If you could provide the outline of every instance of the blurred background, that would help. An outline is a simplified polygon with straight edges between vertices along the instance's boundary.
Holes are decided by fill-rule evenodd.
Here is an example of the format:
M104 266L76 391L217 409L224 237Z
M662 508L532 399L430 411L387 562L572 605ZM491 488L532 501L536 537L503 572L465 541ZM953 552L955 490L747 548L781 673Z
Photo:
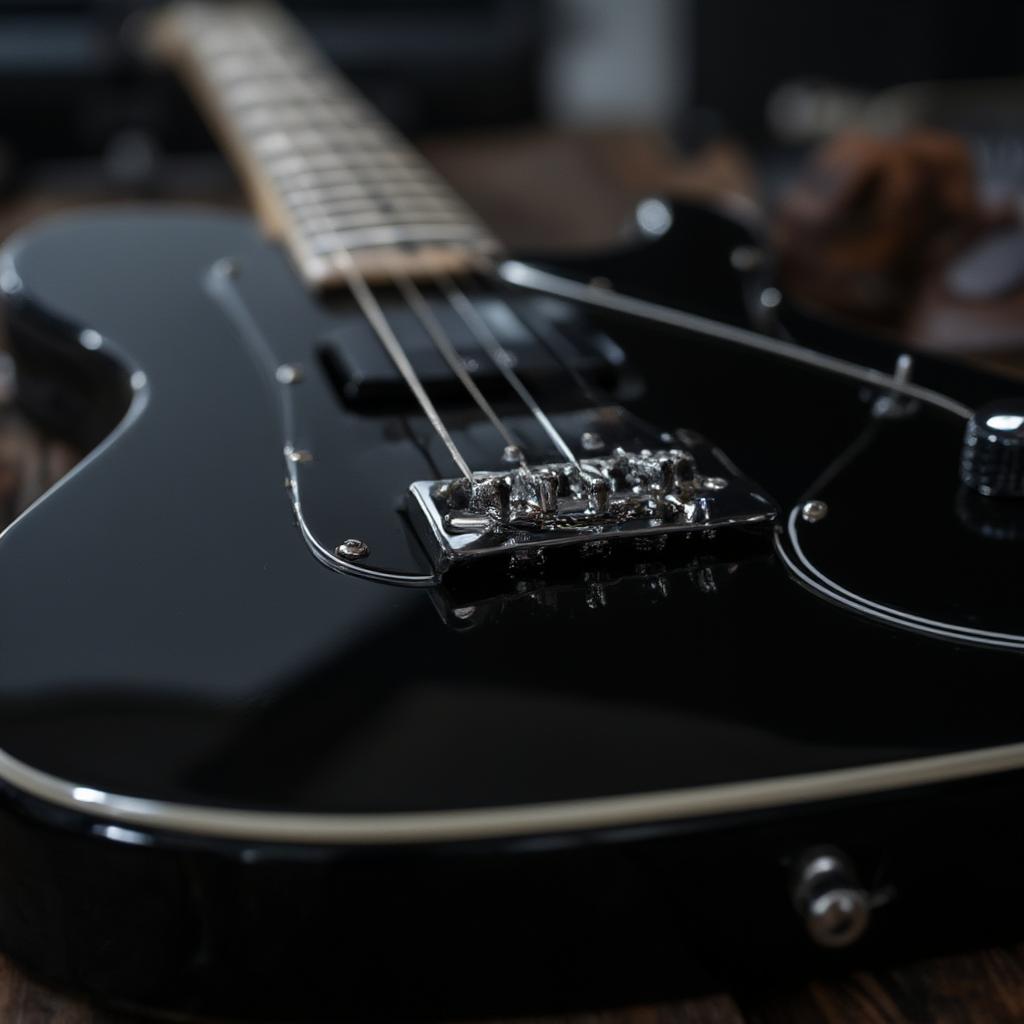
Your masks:
M768 274L765 305L788 303L815 317L951 358L972 358L1014 375L1024 363L1024 6L988 0L807 3L795 0L294 0L289 4L332 58L391 120L414 139L511 248L534 250L614 245L636 228L634 209L644 195L710 206L749 229L759 243L739 258ZM136 199L244 204L232 174L174 77L149 60L140 42L149 3L122 0L0 0L0 236L54 208ZM0 440L0 474L12 450L25 451L24 433L11 443L9 429ZM39 480L11 499L15 508Z

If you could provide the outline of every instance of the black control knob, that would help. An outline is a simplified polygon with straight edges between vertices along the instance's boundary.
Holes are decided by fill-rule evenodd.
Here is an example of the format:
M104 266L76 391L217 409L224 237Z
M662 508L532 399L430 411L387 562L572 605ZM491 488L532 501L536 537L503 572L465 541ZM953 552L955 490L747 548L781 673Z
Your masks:
M990 403L978 409L970 419L965 432L960 471L962 481L968 487L986 497L1024 498L1024 400L1017 399Z

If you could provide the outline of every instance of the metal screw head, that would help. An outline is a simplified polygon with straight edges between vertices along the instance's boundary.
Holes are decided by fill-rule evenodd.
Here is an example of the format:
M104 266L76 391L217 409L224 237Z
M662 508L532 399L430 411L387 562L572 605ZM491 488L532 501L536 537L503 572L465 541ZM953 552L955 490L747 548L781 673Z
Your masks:
M819 946L834 949L849 946L862 936L869 924L872 914L873 897L859 884L854 867L842 852L832 847L820 847L807 852L795 867L792 895L795 908L802 919L811 939Z
M812 500L805 503L801 509L801 517L805 522L812 523L816 523L821 521L827 516L829 509L826 502L819 500Z
M598 434L588 431L581 434L581 445L584 450L592 452L600 450L604 447L604 443L602 439Z
M369 547L364 541L357 539L349 538L335 548L335 554L340 558L351 560L360 559L366 557L369 553Z
M294 463L307 463L313 461L313 454L307 450L295 449L289 449L287 452L287 458Z
M805 911L805 922L808 932L815 943L826 948L842 948L852 944L864 934L870 920L871 913L866 892L856 888L837 887L825 891L812 900Z
M704 478L701 485L705 489L715 491L723 490L727 487L728 481L721 477L714 476Z
M300 382L303 376L301 367L296 364L283 364L277 367L275 374L276 379L279 383L286 384L292 384Z
M515 445L508 445L503 449L502 460L506 463L513 464L522 462L523 457L521 449Z

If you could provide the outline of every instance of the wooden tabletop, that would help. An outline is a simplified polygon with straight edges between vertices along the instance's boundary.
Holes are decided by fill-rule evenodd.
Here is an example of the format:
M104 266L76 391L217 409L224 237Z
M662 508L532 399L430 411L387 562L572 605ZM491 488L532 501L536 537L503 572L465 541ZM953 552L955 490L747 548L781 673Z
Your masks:
M793 989L714 995L658 1005L646 1005L566 1016L505 1020L500 1024L822 1024L1005 1024L1024 1020L1024 945L914 963L881 972L853 974L828 981L818 980ZM140 1018L93 1008L67 995L58 994L26 978L4 958L0 957L0 1020L6 1024L127 1024Z

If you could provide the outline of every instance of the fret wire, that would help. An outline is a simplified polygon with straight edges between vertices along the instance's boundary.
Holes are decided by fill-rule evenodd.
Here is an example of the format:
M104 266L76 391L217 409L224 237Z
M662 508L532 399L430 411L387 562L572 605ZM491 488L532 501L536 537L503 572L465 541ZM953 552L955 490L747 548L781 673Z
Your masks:
M409 199L366 197L337 200L324 200L308 199L301 202L293 202L286 199L289 208L296 217L315 216L329 216L370 212L390 213L398 216L406 212L425 213L443 213L460 216L464 220L466 215L460 208L442 198L426 197L414 197Z
M425 191L416 189L406 192L390 188L385 193L373 188L373 183L351 183L345 184L321 184L289 189L281 194L288 205L297 207L312 202L331 204L357 203L373 200L402 203L441 203L461 207L461 201L448 195L432 190Z
M346 159L346 155L330 151L324 151L306 156L298 154L274 158L266 162L267 170L272 177L302 171L334 170L345 169L351 166L372 166L372 160L362 160L356 155L351 159ZM405 179L426 181L437 180L433 174L418 167L409 167L395 166L387 169L389 174L396 179Z
M241 127L241 134L248 146L279 146L286 142L297 149L328 151L351 158L387 156L396 161L403 161L412 166L416 165L415 154L392 144L370 129L351 123L337 122L328 123L300 119L290 116L274 116L276 112L268 111L267 116L252 120Z
M335 126L342 128L354 125L363 125L370 126L373 122L356 115L349 116L343 109L324 105L322 109L316 104L308 104L302 107L272 107L268 105L246 109L233 115L240 129L245 132L257 132L281 128L312 126Z
M302 116L302 109L297 107L276 107L265 103L262 108L276 123L261 130L250 131L255 139L271 135L289 137L296 145L307 145L322 146L326 143L350 150L372 148L414 161L422 160L418 154L410 147L391 137L375 125L359 120L341 120L335 117L330 120L312 120ZM284 121L293 121L290 125L282 123L282 114Z
M446 214L428 210L421 215L413 215L405 213L390 215L385 211L370 212L335 216L328 215L300 216L296 217L296 223L301 232L317 234L336 231L345 232L356 228L393 227L402 229L408 226L417 226L423 224L464 224L464 218L457 214Z
M363 107L354 96L337 87L336 83L321 73L302 76L284 71L269 78L262 68L258 77L237 79L222 86L225 102L240 107L263 101L290 101L343 103L351 109L359 109Z
M379 146L379 140L373 134L359 131L338 131L335 138L319 130L306 128L267 131L250 138L249 143L260 156L269 157L296 152L308 156L327 153L351 164L363 164L377 162L383 159L400 168L404 163L410 169L414 169L415 165L409 155ZM361 137L365 143L355 148ZM338 142L345 143L339 147Z
M305 172L297 174L275 178L275 183L281 190L283 195L289 192L317 189L332 195L364 195L383 194L380 186L387 188L387 195L442 195L444 190L438 190L434 185L410 181L394 182L380 176L375 176L372 181L366 180L356 180L349 172L341 173L322 173Z
M374 207L357 210L318 210L308 207L292 213L293 220L305 231L312 233L323 233L325 226L332 230L350 230L355 227L369 227L375 225L396 227L406 224L467 224L466 218L459 212L448 210L384 209Z
M344 231L334 231L308 237L306 241L314 255L323 256L329 255L332 248L353 250L365 247L399 245L406 243L459 242L481 242L485 238L479 228L472 225L434 224L423 225L383 226L360 228Z
M261 74L259 80L239 81L224 87L224 102L236 109L263 103L271 103L323 101L327 102L338 101L348 102L338 90L325 86L317 88L302 80L290 75L281 75L281 81L266 82L265 74Z
M381 145L380 137L371 131L340 129L330 132L309 128L297 128L289 130L266 131L250 139L249 143L261 156L272 157L276 154L298 152L304 155L327 153L353 165L369 164L383 160L395 167L416 171L420 170L413 154Z
M218 63L210 65L209 74L211 79L220 84L226 84L236 80L273 78L279 75L283 77L297 78L301 75L298 62L294 60L287 60L275 54L264 59L258 69L254 69L252 59L238 55L232 55L219 59ZM324 71L309 61L308 66L313 74L323 77L325 81L330 81ZM332 81L332 86L337 84Z

